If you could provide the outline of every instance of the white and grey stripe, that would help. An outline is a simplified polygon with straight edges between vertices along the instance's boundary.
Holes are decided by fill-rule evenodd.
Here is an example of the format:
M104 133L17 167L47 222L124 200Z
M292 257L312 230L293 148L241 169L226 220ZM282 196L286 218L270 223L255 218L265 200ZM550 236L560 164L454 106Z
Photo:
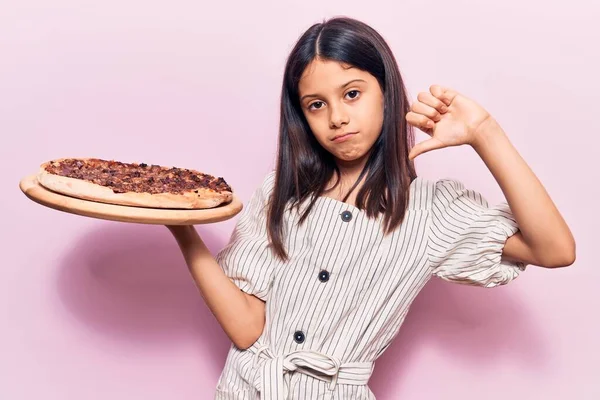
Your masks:
M247 350L231 348L218 384L216 399L308 399L319 398L342 399L375 399L367 384L375 361L388 347L398 332L414 298L433 275L452 281L488 287L505 284L516 277L524 267L501 259L502 248L507 238L519 229L506 202L491 208L480 194L466 188L458 181L447 179L432 182L417 177L411 185L411 194L405 221L387 237L382 232L382 217L370 219L356 207L328 197L319 197L310 215L302 226L298 226L299 212L287 210L285 216L285 246L291 259L283 263L272 254L266 234L266 205L274 184L274 171L267 175L242 211L228 245L215 256L225 272L241 289L266 301L266 324L263 333L256 343ZM349 221L340 217L346 210L353 215ZM321 271L325 271L326 279L318 278ZM296 332L302 332L300 340L296 341Z

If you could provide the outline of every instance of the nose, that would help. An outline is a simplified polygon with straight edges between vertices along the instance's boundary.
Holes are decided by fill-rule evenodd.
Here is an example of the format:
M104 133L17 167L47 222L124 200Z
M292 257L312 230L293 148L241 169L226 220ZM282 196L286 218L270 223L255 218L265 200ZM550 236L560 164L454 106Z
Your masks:
M349 116L347 112L345 112L344 107L340 105L335 106L331 106L330 109L331 110L330 115L330 128L332 129L339 128L343 125L347 125L349 122Z

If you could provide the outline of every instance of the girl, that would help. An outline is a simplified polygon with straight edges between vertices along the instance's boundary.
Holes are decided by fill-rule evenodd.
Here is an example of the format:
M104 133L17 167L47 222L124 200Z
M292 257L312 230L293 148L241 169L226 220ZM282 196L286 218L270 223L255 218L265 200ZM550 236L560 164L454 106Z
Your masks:
M218 383L216 399L375 399L367 384L376 359L388 348L401 326L410 304L432 275L464 284L492 287L513 281L528 263L552 269L574 263L575 243L571 232L544 189L492 116L475 102L453 90L435 84L410 107L396 61L383 38L368 25L350 18L335 18L308 28L294 47L286 63L281 102L281 119L276 169L268 173L243 210L227 246L213 258L193 226L170 226L203 298L233 343ZM413 159L426 151L467 144L482 157L508 200L491 208L480 194L449 178L431 182L416 176ZM414 146L413 127L421 129L432 137Z

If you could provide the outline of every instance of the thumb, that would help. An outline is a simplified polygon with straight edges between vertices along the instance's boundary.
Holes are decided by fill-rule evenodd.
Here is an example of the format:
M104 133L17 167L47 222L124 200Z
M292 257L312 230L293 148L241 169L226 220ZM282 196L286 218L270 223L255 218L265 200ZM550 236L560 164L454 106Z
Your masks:
M445 145L439 141L434 138L432 138L418 143L413 147L409 153L409 159L412 160L419 155L433 150L438 149L445 147Z

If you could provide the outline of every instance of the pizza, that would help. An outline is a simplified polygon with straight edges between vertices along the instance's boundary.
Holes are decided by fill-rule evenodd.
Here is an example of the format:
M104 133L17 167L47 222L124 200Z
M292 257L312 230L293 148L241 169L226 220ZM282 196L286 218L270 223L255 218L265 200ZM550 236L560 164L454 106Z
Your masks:
M42 163L37 176L38 183L45 188L64 195L82 199L112 204L158 208L197 209L212 208L231 201L233 196L231 188L223 178L210 175L195 170L142 163L131 163L95 158L61 158Z

